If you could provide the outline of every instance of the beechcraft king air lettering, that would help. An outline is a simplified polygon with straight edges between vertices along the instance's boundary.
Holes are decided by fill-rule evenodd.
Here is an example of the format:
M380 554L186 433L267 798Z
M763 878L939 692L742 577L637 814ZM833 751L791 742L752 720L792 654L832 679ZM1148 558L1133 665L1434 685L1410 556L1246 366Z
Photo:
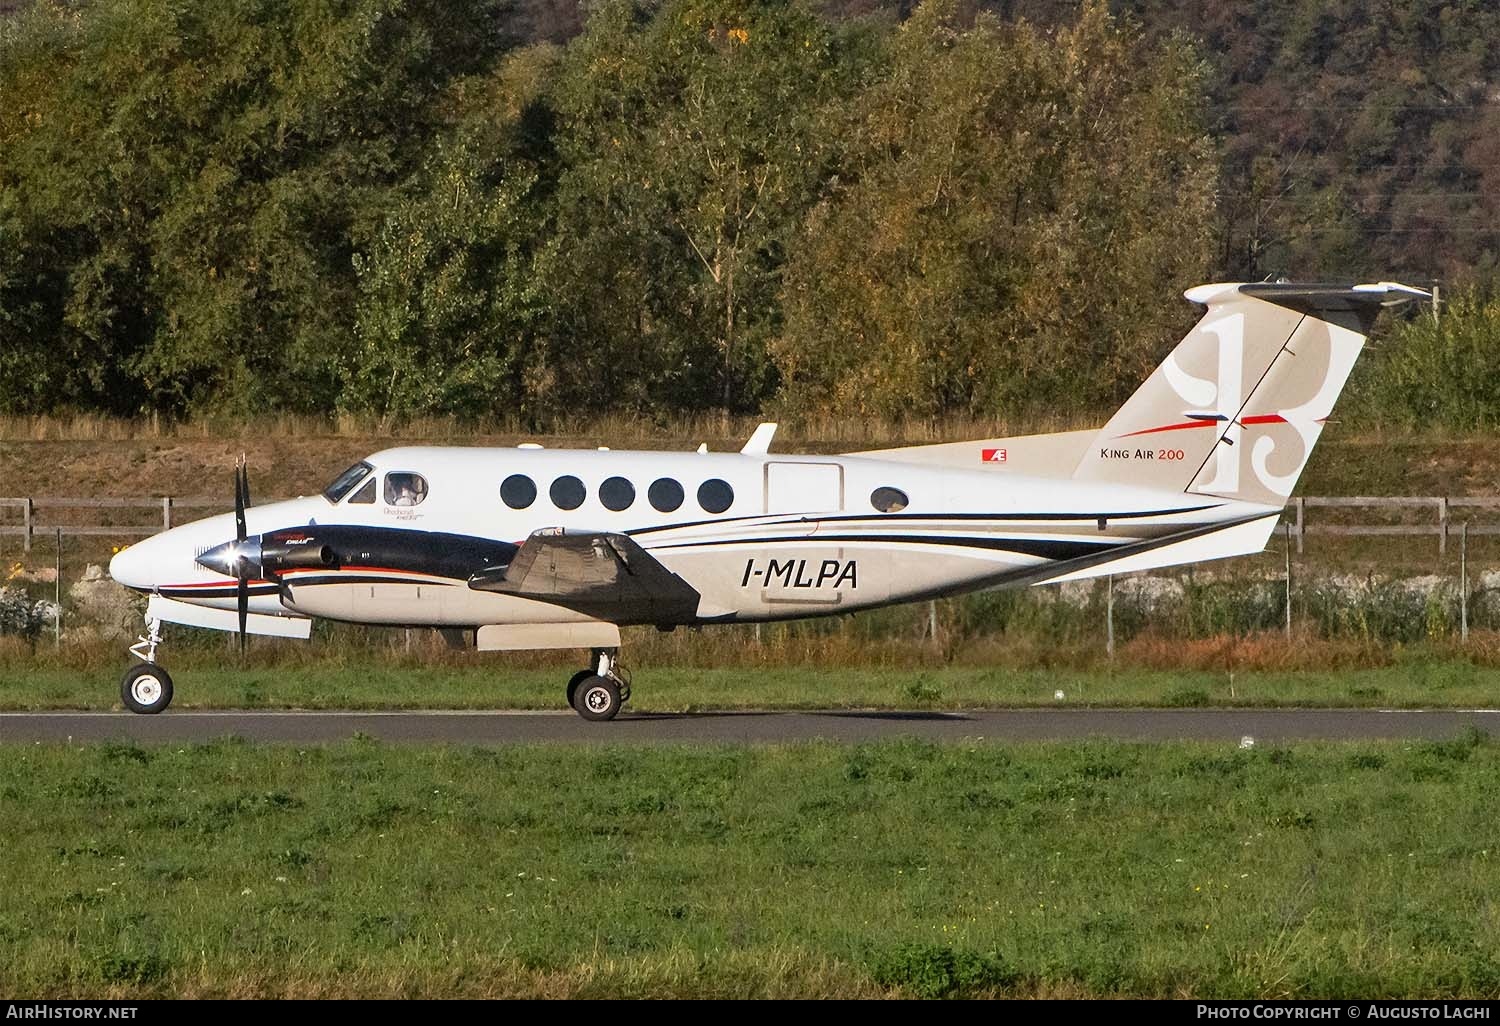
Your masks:
M386 450L353 464L320 495L253 506L243 465L236 474L235 511L170 530L121 552L110 567L117 581L148 595L147 628L121 690L127 708L158 713L172 698L172 681L156 660L164 622L264 635L307 638L314 619L438 629L481 650L583 648L593 656L568 684L567 701L588 719L611 719L631 694L618 658L621 627L763 622L844 613L1001 587L1052 583L1247 554L1264 548L1381 308L1427 294L1385 281L1371 285L1229 284L1200 286L1185 294L1207 312L1102 429L818 456L771 455L772 425L762 425L738 454L413 447Z

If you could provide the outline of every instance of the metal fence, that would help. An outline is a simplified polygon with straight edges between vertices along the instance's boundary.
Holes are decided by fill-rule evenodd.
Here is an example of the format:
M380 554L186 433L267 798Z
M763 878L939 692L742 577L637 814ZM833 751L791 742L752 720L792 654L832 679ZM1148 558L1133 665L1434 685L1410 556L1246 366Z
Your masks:
M1461 497L1423 496L1389 497L1297 497L1289 501L1283 519L1300 555L1309 536L1391 536L1435 538L1439 554L1446 554L1450 535L1457 536L1459 525L1487 512L1497 514L1493 523L1467 523L1469 535L1500 535L1500 495ZM179 498L167 496L146 498L0 497L0 536L21 536L25 552L30 552L36 536L97 536L117 538L145 537L170 528L179 520L178 510L199 513L228 512L230 508L223 498ZM1366 511L1386 518L1383 523L1352 519L1350 511ZM1324 522L1317 511L1341 511L1327 518L1339 522Z

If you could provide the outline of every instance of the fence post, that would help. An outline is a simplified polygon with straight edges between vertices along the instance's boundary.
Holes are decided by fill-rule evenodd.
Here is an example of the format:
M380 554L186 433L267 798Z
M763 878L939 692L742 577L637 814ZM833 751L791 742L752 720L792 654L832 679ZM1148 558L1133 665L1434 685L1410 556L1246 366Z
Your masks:
M1446 555L1446 546L1449 516L1448 499L1440 496L1437 501L1438 505L1439 533L1439 551L1440 557Z
M172 498L169 496L164 496L161 501L162 505L162 515L163 531L171 530L172 524Z
M1304 530L1305 504L1304 497L1299 496L1294 499L1295 507L1295 526L1297 542L1297 552L1300 557L1304 551Z
M937 622L936 605L935 600L929 600L928 621L929 637L933 643L937 643Z
M1285 536L1285 629L1286 638L1290 643L1292 632L1292 582L1291 559L1291 526L1287 525Z
M54 618L55 647L60 649L60 626L62 611L60 599L61 591L61 561L62 529L58 527L56 533L55 566L55 602L56 606Z
M1461 643L1466 644L1468 637L1468 620L1467 615L1468 599L1467 560L1467 536L1469 523L1467 519L1462 525L1460 543L1460 566L1461 570L1460 593L1461 619Z
M26 554L31 552L34 526L34 504L32 498L23 499L23 550Z
M1106 577L1106 649L1108 658L1113 659L1115 652L1115 641L1113 619L1114 600L1113 595L1113 574Z

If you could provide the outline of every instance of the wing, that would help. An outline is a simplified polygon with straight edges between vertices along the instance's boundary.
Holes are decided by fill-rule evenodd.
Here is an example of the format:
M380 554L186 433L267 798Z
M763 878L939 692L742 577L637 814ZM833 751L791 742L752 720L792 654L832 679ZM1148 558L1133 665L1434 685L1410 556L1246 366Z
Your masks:
M523 544L508 566L488 568L470 577L470 588L552 603L598 619L620 624L678 624L696 620L700 594L624 534L601 532L575 532L554 528L535 532Z

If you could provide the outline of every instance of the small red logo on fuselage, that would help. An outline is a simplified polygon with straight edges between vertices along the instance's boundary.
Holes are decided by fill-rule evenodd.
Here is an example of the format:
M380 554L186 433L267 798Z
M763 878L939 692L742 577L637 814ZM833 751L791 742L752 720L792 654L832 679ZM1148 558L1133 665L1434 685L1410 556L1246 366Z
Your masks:
M989 463L1003 463L1007 461L1007 450L1003 448L987 448L982 450L982 462Z

